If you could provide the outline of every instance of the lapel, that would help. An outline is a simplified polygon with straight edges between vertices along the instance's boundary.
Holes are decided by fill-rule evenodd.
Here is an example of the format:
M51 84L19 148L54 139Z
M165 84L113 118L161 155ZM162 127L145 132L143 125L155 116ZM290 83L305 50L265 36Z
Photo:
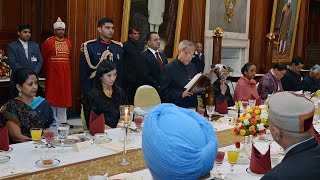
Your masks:
M23 56L24 57L27 59L27 57L26 57L24 49L20 41L18 40L17 39L16 44L18 49ZM29 54L29 50L28 48L28 52Z
M148 49L147 51L148 53L149 58L147 58L151 60L149 61L159 70L160 70L160 66L157 59L156 58L152 52Z
M309 140L301 144L300 144L289 151L286 155L283 160L284 160L291 157L296 155L300 153L303 153L303 151L306 151L319 145L318 144L317 139L313 138Z
M33 51L33 47L30 42L29 40L28 45L28 59L31 60L31 56L34 55L31 53L33 53L32 49Z

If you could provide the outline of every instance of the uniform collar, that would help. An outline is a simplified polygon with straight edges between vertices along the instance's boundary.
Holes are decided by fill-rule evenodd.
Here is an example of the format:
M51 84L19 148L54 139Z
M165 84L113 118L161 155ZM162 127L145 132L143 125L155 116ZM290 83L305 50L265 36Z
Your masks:
M100 38L99 41L104 44L108 45L111 44L112 40L108 41L106 41Z

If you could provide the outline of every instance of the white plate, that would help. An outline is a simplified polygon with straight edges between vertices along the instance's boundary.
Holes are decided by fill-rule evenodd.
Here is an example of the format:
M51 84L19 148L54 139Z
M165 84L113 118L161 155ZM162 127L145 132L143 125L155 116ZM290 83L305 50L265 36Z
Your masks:
M10 157L8 156L0 156L0 163L4 163L9 161L10 159Z
M13 149L13 148L9 146L9 150L8 151L0 150L0 152L4 152L7 153L12 151Z
M253 173L250 169L250 168L249 166L246 170L249 174L260 177L264 176L264 174L259 174Z
M46 165L42 163L42 160L39 160L34 163L39 167L46 168L51 168L59 165L60 164L60 160L56 159L54 159L52 164L50 164Z

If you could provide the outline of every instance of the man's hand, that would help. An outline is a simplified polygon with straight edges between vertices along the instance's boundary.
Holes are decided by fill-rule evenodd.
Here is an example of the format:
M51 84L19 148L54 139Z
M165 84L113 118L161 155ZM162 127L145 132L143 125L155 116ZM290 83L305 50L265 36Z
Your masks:
M192 93L187 90L185 90L182 95L182 98L188 97L193 95L193 93Z
M225 81L220 81L220 89L222 94L225 95L226 93L227 87L225 83L223 82Z

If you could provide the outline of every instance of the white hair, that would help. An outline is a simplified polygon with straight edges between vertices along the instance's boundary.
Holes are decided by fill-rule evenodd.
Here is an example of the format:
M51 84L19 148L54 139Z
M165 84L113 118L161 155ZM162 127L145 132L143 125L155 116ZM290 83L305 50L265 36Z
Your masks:
M189 40L184 40L180 42L179 45L178 50L181 51L185 50L186 48L190 46L196 48L195 44L191 41Z
M312 74L320 71L320 66L317 64L316 64L312 66L310 70L310 76Z

